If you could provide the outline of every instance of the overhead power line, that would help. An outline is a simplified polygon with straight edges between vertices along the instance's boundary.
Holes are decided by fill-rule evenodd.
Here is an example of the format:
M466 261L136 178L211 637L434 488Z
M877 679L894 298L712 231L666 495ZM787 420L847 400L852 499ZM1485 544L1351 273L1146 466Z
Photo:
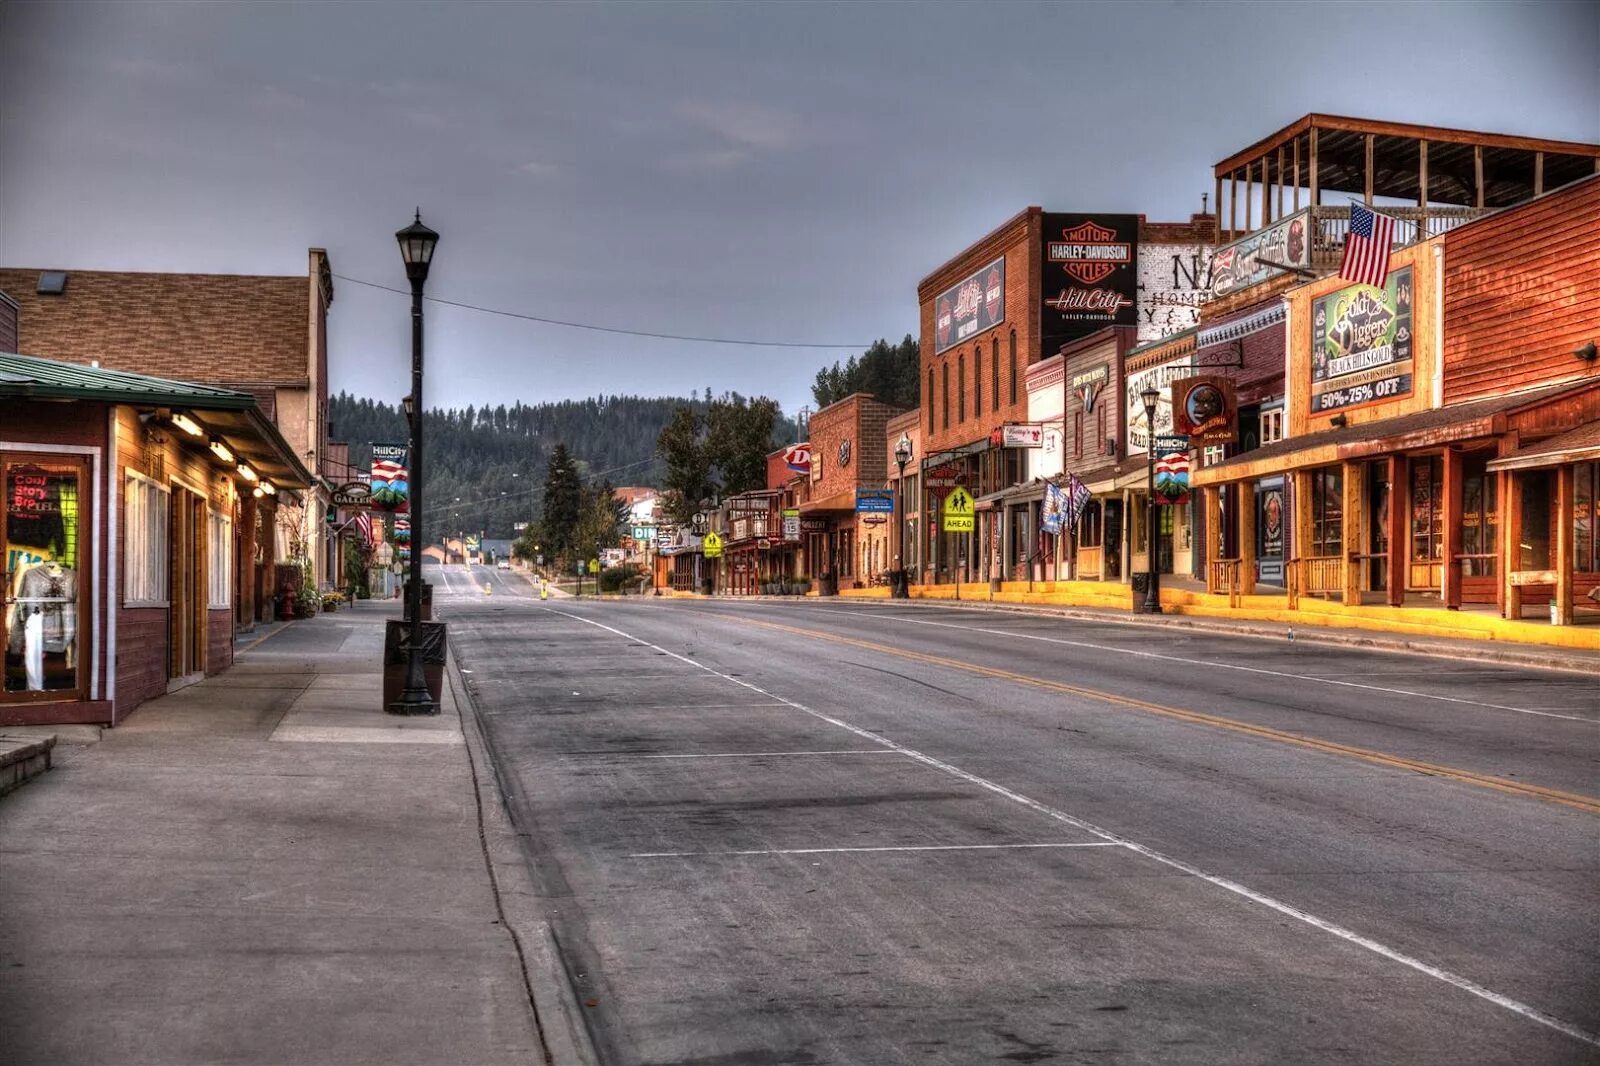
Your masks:
M493 315L576 329L638 337L730 345L797 349L866 350L871 344L839 344L777 341L683 335L662 332L637 330L557 319L532 314L482 306L430 296L423 296L427 302ZM411 295L409 291L340 274L333 274L335 278L346 282L407 296Z

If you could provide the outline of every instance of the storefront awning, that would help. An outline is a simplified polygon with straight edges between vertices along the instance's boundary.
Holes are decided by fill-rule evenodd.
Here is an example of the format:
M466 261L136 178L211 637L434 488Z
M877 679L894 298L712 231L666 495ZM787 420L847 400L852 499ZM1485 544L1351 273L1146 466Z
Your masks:
M1564 395L1596 388L1594 382L1561 384L1510 396L1500 396L1319 432L1275 442L1213 466L1191 472L1191 484L1197 487L1272 475L1286 471L1494 436L1504 432L1507 414L1539 406Z
M848 490L825 497L800 504L799 509L802 514L815 514L821 512L833 512L854 513L856 505L856 499L854 490Z
M975 502L978 509L987 510L1009 504L1038 501L1043 499L1046 484L1043 479L1037 478L979 497Z
M1545 469L1572 463L1600 460L1600 421L1594 421L1563 434L1523 447L1512 453L1489 462L1487 466L1488 471Z

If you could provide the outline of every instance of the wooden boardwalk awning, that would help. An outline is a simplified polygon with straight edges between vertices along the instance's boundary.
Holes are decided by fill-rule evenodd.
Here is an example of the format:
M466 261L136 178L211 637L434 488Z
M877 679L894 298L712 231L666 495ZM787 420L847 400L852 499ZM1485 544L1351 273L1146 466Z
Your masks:
M1572 463L1600 460L1600 421L1594 421L1562 434L1537 443L1528 445L1490 462L1488 466L1489 471L1545 469Z

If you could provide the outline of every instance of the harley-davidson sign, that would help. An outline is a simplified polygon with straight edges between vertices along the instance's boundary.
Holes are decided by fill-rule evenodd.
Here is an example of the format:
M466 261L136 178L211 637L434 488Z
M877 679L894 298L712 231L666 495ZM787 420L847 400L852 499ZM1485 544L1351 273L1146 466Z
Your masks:
M1041 334L1045 349L1110 325L1136 325L1137 295L1138 215L1047 214L1043 216L1043 238Z
M934 309L935 353L942 352L1004 322L1005 259L1000 257L938 295Z

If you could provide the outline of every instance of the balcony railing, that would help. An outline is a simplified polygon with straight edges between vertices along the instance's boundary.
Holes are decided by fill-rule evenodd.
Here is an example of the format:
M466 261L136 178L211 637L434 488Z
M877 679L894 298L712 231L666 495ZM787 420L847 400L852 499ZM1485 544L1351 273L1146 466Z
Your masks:
M1395 220L1392 248L1399 249L1439 235L1492 213L1492 209L1460 207L1379 207L1375 209ZM1350 211L1349 206L1323 206L1309 209L1312 221L1311 265L1313 269L1337 269L1349 231Z

